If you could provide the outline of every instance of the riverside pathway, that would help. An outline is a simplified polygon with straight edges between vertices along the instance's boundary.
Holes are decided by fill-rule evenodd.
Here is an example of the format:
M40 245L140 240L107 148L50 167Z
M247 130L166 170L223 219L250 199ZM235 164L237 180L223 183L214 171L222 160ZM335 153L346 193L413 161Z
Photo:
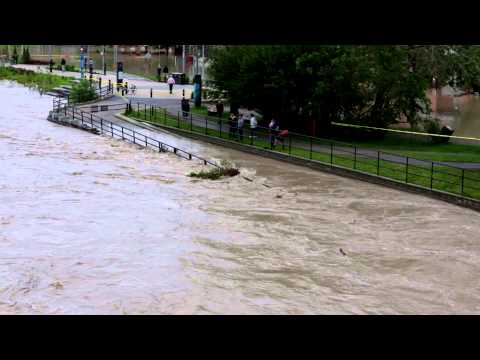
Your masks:
M169 114L176 116L181 110L180 100L174 99L142 98L128 96L125 98L131 101L133 107L137 102L149 105L155 105L166 109ZM472 170L480 170L480 163L470 162L444 162L437 161L434 163L460 168ZM382 152L379 159L394 162L400 164L406 164L406 157L401 155L396 155L386 151ZM377 159L377 150L362 148L357 148L357 156ZM334 155L353 155L353 149L348 147L335 146ZM312 151L329 154L331 150L330 146L325 145L313 144ZM192 114L193 125L205 127L205 117L201 115ZM304 142L297 140L292 140L292 146L306 150L310 150L310 143ZM431 162L412 158L409 158L409 165L425 166L429 166ZM208 129L216 130L220 129L219 125L209 121ZM227 121L222 122L222 130L228 131ZM247 130L244 135L249 135Z
M129 87L134 84L137 88L135 97L150 97L150 90L153 90L153 98L181 99L183 94L183 90L185 90L185 96L189 99L193 90L193 85L184 85L176 84L173 90L173 94L169 94L168 86L166 83L158 82L135 75L126 73L124 73L124 81L128 82ZM29 70L41 73L49 73L48 66L40 65L42 66L37 65L19 64L12 67ZM94 74L94 76L102 79L102 84L108 84L109 79L114 84L116 81L116 73L111 71L107 71L107 75L99 74ZM51 74L70 77L77 79L80 79L80 73L68 71L63 72L58 70L53 70Z

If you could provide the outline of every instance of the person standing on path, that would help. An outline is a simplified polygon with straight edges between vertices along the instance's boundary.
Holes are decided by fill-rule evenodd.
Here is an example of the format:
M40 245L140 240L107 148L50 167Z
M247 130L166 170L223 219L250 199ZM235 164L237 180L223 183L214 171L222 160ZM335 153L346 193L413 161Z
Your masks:
M62 72L65 72L66 62L65 58L62 58L61 61L61 66Z
M271 149L274 149L274 147L276 143L276 135L278 132L279 128L278 121L273 117L269 125L270 133L270 141Z
M175 85L175 81L172 75L171 74L167 81L167 84L168 82L170 94L172 94L174 83Z
M255 137L254 134L256 130L257 126L257 121L255 116L252 112L250 115L250 129L251 137Z
M238 118L237 126L239 138L242 143L243 141L243 135L244 119L244 115L242 114L240 114Z
M229 138L233 138L235 137L235 133L237 118L235 114L236 113L231 113L229 119L228 123L229 127Z
M53 59L50 59L49 63L49 67L50 73L52 73L54 64Z
M183 117L186 118L187 118L190 111L190 104L188 100L184 97L183 97L181 102L181 106L183 113Z
M163 69L163 72L165 77L165 81L166 81L168 72L168 67L165 65Z

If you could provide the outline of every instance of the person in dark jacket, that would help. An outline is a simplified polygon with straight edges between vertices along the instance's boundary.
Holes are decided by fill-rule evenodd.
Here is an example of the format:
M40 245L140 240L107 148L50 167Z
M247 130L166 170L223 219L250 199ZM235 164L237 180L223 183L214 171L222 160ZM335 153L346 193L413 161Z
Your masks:
M51 73L53 70L54 63L52 58L51 60L50 58L49 65L49 69Z
M190 111L190 104L188 100L184 97L183 97L181 102L181 106L184 118L187 118Z
M237 117L235 113L231 113L229 119L228 123L229 127L229 138L235 138L236 129L237 125Z
M220 101L218 101L216 105L216 107L217 115L220 117L218 118L222 118L224 110L224 106L222 102Z
M66 62L65 58L62 58L61 61L61 67L63 73L65 71L66 63Z

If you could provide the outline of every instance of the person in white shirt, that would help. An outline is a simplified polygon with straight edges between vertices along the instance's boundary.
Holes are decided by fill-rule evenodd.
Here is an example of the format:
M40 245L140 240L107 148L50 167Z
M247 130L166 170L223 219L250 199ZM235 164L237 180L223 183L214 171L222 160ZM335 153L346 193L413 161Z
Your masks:
M167 82L169 86L170 94L172 94L173 86L175 83L175 81L172 75L171 74L169 78L168 78Z
M250 115L250 129L251 137L254 137L254 132L256 131L257 125L257 121L255 116L252 112Z

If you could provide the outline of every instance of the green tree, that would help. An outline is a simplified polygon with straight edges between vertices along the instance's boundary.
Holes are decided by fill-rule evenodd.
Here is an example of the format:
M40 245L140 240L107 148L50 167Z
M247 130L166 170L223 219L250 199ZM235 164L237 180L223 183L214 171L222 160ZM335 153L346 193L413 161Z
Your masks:
M72 88L70 95L70 101L74 103L86 102L89 101L93 100L97 98L97 94L94 88L90 86L90 84L88 80L82 79L79 84L75 84Z
M413 126L417 123L419 113L428 113L431 107L425 93L435 76L440 84L454 83L458 86L468 88L474 86L479 74L479 48L475 46L400 46L296 45L280 45L270 46L220 46L213 50L209 72L215 80L219 89L227 91L231 100L248 107L258 108L268 117L275 112L279 113L283 123L298 128L305 127L304 119L311 114L316 118L317 129L327 129L330 121L345 121L384 127L397 121L404 115Z

